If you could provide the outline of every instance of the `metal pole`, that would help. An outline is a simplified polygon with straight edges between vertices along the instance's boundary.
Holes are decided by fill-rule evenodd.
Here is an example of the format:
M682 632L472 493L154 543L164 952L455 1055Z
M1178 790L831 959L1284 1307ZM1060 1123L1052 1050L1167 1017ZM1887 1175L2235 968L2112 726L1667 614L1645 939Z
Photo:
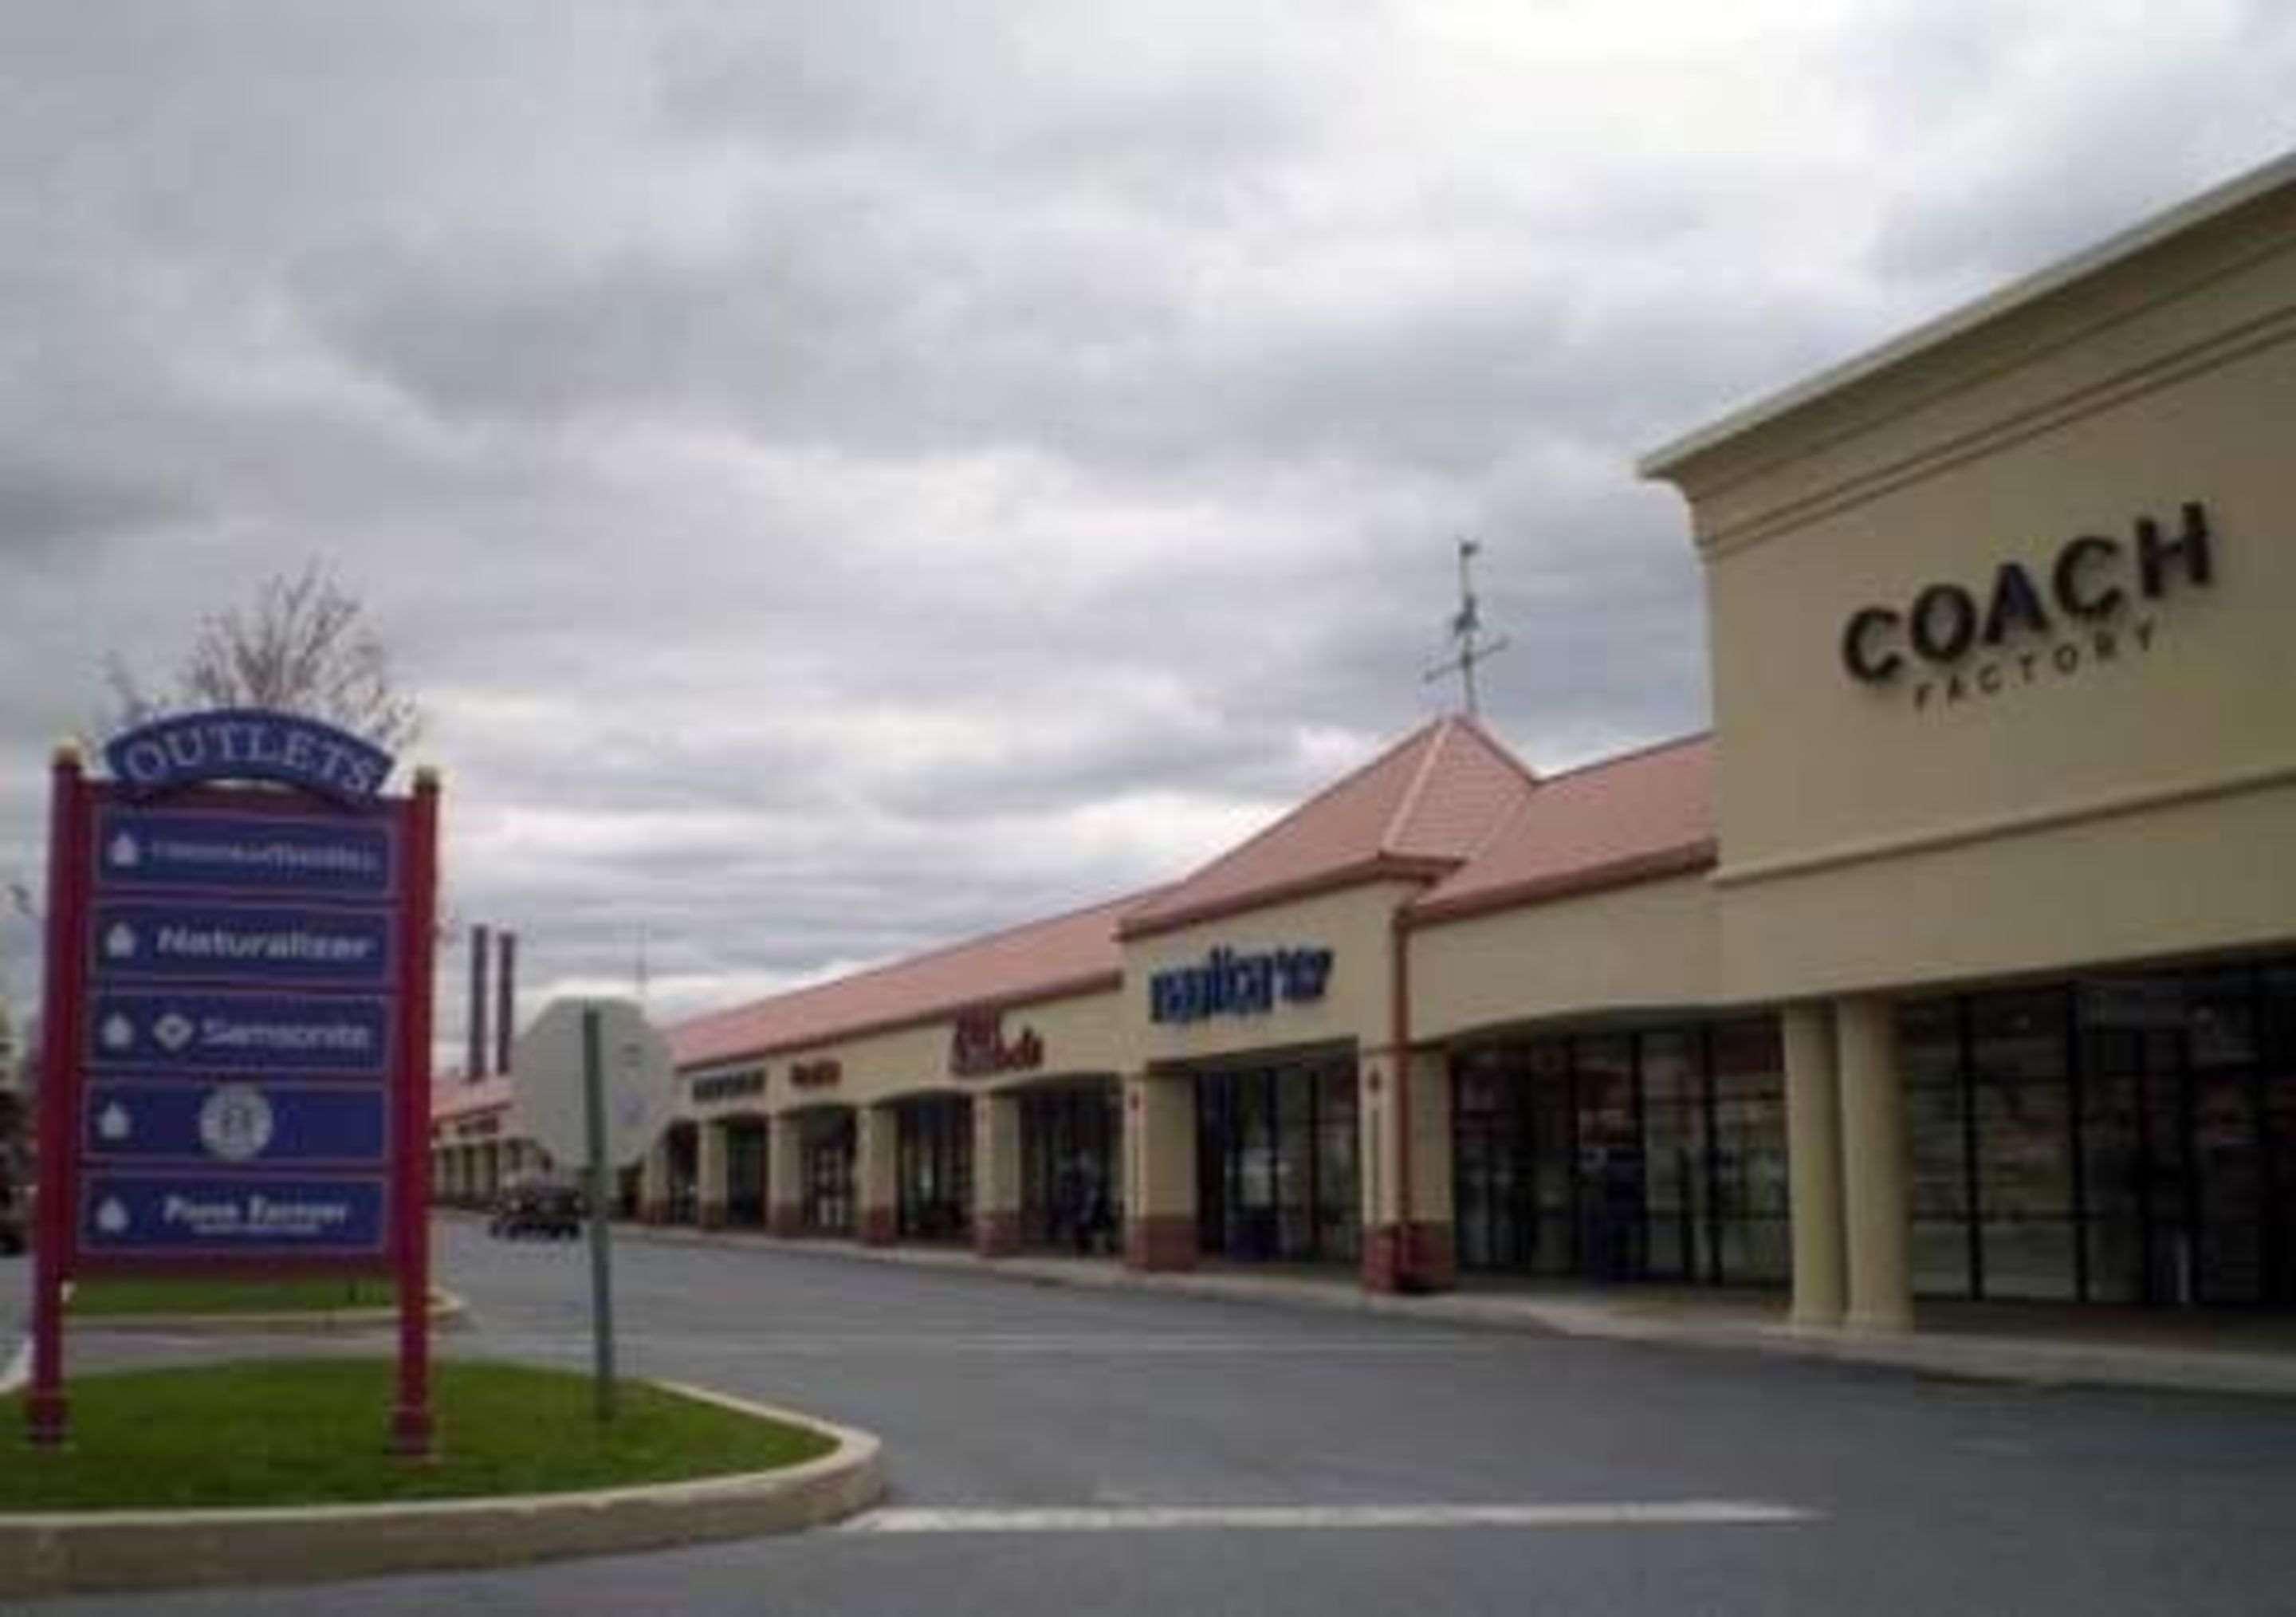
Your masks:
M614 1416L614 1362L608 1204L608 1160L599 1013L594 1007L584 1009L582 1031L590 1235L596 1416L602 1424Z

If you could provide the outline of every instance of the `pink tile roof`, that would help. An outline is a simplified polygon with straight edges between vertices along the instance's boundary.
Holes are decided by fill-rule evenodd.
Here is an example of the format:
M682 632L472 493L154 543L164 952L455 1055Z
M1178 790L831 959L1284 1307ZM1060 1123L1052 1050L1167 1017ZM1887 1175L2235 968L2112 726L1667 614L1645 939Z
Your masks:
M1716 845L1711 736L1700 734L1546 778L1474 858L1414 901L1407 911L1413 923L1431 922L1711 865Z
M1128 937L1163 931L1281 899L1389 874L1439 876L1467 858L1536 789L1536 780L1518 760L1469 718L1447 716L1421 728L1238 847L1222 855L1124 917L1121 932Z
M1019 926L839 979L685 1021L668 1030L675 1062L681 1068L792 1049L931 1018L969 1006L1025 1002L1116 984L1120 974L1116 921L1144 896L1134 894L1083 910Z
M432 1083L430 1114L434 1121L460 1117L509 1104L513 1097L513 1087L508 1075L495 1075L472 1082L458 1073L434 1077Z

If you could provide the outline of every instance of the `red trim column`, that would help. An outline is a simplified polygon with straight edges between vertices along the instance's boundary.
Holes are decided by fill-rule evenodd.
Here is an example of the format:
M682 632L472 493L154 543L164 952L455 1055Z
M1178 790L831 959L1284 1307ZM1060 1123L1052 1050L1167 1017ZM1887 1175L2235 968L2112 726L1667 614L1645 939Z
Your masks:
M80 1044L85 1023L87 961L75 941L86 937L92 845L88 790L78 750L70 745L58 748L52 759L52 792L42 1032L37 1227L34 1233L33 1350L30 1380L25 1400L28 1438L35 1448L57 1449L70 1437L69 1403L63 1386L62 1287L70 1272L77 1196Z
M1021 1107L1016 1095L987 1091L972 1096L974 1207L972 1211L974 1250L980 1257L1008 1256L1019 1249L1021 1184Z
M1195 1082L1192 1075L1129 1074L1124 1083L1123 1147L1127 1181L1125 1243L1126 1267L1144 1271L1185 1270L1195 1267L1198 1258Z
M771 1117L767 1123L767 1156L766 1189L768 1232L776 1236L792 1238L803 1233L803 1161L801 1125L797 1114L785 1113Z
M433 1428L429 1381L429 1175L427 1148L430 1107L433 957L439 781L436 772L425 767L415 775L413 798L404 809L406 899L403 907L403 975L399 987L398 1123L393 1170L399 1344L398 1392L391 1420L391 1447L396 1455L425 1459L432 1453Z
M1366 1291L1423 1293L1452 1289L1456 1285L1456 1251L1453 1206L1453 1146L1451 1121L1451 1079L1447 1058L1439 1050L1410 1054L1404 1083L1396 1083L1399 1063L1393 1050L1365 1053L1360 1069L1358 1104L1362 1131L1364 1240L1361 1280ZM1412 1198L1407 1212L1399 1203L1406 1190Z

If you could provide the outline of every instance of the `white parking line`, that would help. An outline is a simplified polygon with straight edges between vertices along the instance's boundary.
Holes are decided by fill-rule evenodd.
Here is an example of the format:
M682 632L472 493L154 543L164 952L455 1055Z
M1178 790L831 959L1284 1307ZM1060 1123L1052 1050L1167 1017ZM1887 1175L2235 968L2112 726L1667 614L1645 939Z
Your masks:
M1651 1502L1379 1506L1039 1507L1002 1508L887 1508L855 1517L835 1531L850 1533L1021 1533L1206 1530L1336 1530L1480 1528L1546 1529L1587 1527L1763 1525L1806 1523L1819 1519L1816 1512L1773 1503L1722 1500Z

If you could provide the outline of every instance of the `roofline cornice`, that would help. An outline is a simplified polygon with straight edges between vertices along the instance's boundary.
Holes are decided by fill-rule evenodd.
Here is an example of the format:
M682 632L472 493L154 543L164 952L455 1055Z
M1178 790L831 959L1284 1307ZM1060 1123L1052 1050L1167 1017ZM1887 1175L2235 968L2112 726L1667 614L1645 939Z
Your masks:
M1462 858L1382 853L1337 869L1150 917L1128 919L1119 926L1119 940L1128 942L1381 880L1392 879L1432 882L1457 869L1464 862Z
M1104 968L1087 974L1004 995L947 1001L928 1009L852 1024L802 1038L746 1047L726 1052L676 1060L676 1071L681 1079L700 1070L819 1051L863 1038L948 1022L959 1014L1021 1009L1091 994L1119 989L1123 981L1120 969Z
M1665 849L1561 873L1552 874L1447 899L1422 899L1406 907L1399 923L1409 930L1483 916L1507 909L1528 907L1553 900L1713 868L1718 860L1718 843L1710 837Z

